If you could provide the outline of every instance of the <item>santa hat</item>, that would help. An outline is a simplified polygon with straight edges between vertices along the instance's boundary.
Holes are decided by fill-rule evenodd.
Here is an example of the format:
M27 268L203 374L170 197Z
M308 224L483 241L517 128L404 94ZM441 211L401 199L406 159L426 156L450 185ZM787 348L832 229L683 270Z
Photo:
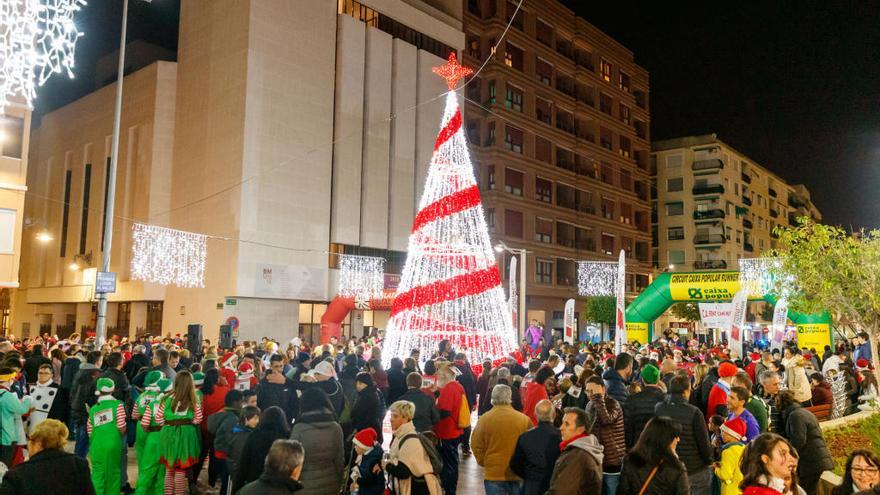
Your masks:
M359 431L353 438L353 443L358 446L365 450L369 450L373 447L377 440L377 432L372 428L366 428Z
M754 352L749 355L750 360L754 362L760 360L761 355L755 352Z
M154 370L147 373L144 380L144 387L147 389L157 390L156 386L155 386L158 381L164 377L163 371Z
M245 374L253 374L254 372L254 366L250 362L244 361L246 362L242 362L238 367L238 370L240 374L244 375Z
M856 361L856 366L859 370L863 370L871 368L870 367L870 362L865 358L861 358Z
M95 395L102 395L111 394L115 390L115 386L113 380L109 378L99 378L96 383L96 390Z
M720 377L730 377L735 376L738 370L735 364L728 362L724 362L719 365L718 369L718 373Z
M196 387L200 386L204 383L205 375L204 373L200 372L196 372L192 374L193 382Z
M232 365L232 361L238 357L232 352L226 352L223 356L220 361L220 364L225 367L231 366Z
M173 383L170 379L162 378L156 382L157 389L161 392L170 392L173 387Z
M745 421L738 417L737 417L724 422L719 429L724 433L736 438L739 441L747 441L746 432L747 429Z

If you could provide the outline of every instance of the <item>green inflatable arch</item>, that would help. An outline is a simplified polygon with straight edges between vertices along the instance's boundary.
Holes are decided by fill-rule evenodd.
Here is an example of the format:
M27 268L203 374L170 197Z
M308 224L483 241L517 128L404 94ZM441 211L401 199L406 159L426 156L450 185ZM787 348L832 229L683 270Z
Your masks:
M740 288L740 271L714 271L710 272L691 272L661 273L626 309L627 340L646 343L653 341L653 322L672 305L679 302L708 302L729 301ZM831 329L831 316L827 311L819 314L806 314L789 311L788 317L796 326L798 338L798 346L820 350L826 345L834 345ZM771 294L749 294L749 300L763 300L772 304L776 304L776 297Z

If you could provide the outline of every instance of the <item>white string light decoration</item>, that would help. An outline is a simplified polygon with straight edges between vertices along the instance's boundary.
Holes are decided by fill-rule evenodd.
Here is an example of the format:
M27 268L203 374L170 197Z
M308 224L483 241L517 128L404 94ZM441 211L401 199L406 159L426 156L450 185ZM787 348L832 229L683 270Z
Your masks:
M740 287L747 290L750 295L761 295L772 293L774 289L774 282L771 272L771 268L775 269L781 266L780 260L776 258L747 258L738 260L740 271Z
M365 301L381 298L384 290L384 272L385 258L350 255L340 255L339 264L338 295Z
M12 98L23 97L30 108L36 95L36 85L43 85L54 73L66 73L72 79L76 42L83 33L78 30L72 18L86 4L85 0L1 0L0 5L0 110L7 105Z
M131 279L189 288L203 288L207 250L207 236L200 234L150 225L135 223L133 227L133 254L130 267Z
M592 261L578 261L578 293L582 296L605 296L614 295L617 283L617 276L618 262Z

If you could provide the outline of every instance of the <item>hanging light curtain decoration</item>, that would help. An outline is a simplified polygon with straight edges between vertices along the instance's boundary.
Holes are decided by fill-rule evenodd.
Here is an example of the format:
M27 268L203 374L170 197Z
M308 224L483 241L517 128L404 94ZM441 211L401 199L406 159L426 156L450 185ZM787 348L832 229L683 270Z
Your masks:
M384 275L385 259L380 257L374 257L351 255L340 255L339 264L338 295L345 297L350 297L356 300L366 301L382 297L384 288Z
M748 290L750 295L762 295L774 292L774 280L772 276L771 270L778 270L781 266L781 261L777 258L748 258L746 259L739 259L740 275L740 287ZM778 294L783 297L787 294Z
M592 261L578 261L578 293L582 296L605 296L614 295L617 282L617 276L618 262Z
M44 84L53 73L66 73L72 79L76 41L84 34L78 30L73 20L74 14L86 4L85 0L1 0L0 5L0 111L4 108L12 98L20 97L25 99L28 107L32 107L32 102L36 95L36 86Z
M130 266L132 279L188 288L204 288L204 280L207 249L207 236L200 234L151 225L134 223L133 228L133 255Z

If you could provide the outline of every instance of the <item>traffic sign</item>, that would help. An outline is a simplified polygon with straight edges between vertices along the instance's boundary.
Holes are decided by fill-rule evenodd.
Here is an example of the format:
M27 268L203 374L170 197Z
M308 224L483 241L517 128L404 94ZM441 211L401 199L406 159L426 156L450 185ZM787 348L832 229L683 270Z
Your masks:
M95 282L95 293L97 294L116 293L116 272L97 272Z

